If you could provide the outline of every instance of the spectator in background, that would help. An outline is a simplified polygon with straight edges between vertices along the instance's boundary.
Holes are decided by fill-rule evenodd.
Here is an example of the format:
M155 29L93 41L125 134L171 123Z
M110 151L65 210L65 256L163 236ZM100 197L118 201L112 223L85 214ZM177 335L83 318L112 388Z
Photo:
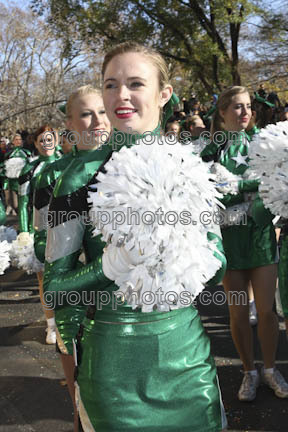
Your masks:
M288 121L288 108L286 111L284 110L281 115L280 117L280 121Z
M181 127L178 121L171 121L173 122L168 122L166 126L166 133L165 135L169 137L169 135L175 135L177 138L178 140L181 128Z
M204 130L206 130L205 125L202 119L199 115L194 115L190 117L186 123L187 130L189 131L191 135L191 139L197 139Z
M5 154L8 152L6 139L3 136L0 141L0 162L1 164L4 160L5 156Z
M268 101L273 104L276 108L280 108L281 107L281 103L277 94L278 93L272 92L270 92L267 97L267 101Z
M262 97L256 92L254 94L254 98L252 101L252 111L255 111L256 115L256 126L259 128L263 128L272 122L274 104L273 104Z
M266 99L267 95L264 84L262 84L264 83L260 84L259 89L258 88L257 92L259 95L261 97L265 99Z
M189 114L189 104L185 97L183 99L182 97L183 111L186 113L184 114Z

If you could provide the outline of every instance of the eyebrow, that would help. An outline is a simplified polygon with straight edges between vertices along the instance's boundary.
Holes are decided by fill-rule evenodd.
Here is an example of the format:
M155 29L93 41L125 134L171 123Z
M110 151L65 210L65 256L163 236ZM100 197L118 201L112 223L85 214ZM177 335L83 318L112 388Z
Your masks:
M132 76L134 77L129 77L128 80L132 80L137 79L147 82L147 80L145 78L136 76ZM104 81L104 85L107 81L117 81L117 79L113 78L108 78Z
M81 109L81 111L87 111L91 112L95 109L94 108L90 108L84 107L79 109ZM104 105L103 104L102 106L101 106L98 108L96 109L99 110L105 109Z

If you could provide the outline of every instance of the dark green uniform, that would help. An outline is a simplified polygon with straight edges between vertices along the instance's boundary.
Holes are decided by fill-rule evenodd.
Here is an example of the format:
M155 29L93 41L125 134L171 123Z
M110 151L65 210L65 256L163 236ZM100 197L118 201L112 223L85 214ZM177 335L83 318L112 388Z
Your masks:
M253 134L248 135L243 132L238 133L234 132L232 134L226 133L227 139L223 146L219 146L212 142L205 147L201 154L202 158L207 161L212 160L219 162L227 169L234 174L243 178L238 184L238 194L226 194L222 200L228 211L233 207L234 211L242 212L247 210L246 217L237 225L231 224L222 229L223 244L227 261L227 269L235 270L238 269L247 269L271 264L277 262L277 246L275 232L272 222L273 217L269 211L265 209L261 199L259 198L258 189L259 182L256 180L245 180L243 175L249 166L248 152L251 138Z

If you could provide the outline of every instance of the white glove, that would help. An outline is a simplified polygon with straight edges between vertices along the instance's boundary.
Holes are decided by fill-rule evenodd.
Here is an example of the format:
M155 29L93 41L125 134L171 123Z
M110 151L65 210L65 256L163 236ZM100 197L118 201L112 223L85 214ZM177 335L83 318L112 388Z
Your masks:
M112 280L116 280L121 274L129 272L131 268L134 264L132 260L130 259L129 255L123 246L121 247L117 247L111 244L104 250L104 252L102 259L103 271L106 277Z
M232 173L227 169L219 163L214 163L211 167L211 173L215 174L216 178L216 187L219 192L225 194L237 194L239 191L238 183L240 179L242 178Z

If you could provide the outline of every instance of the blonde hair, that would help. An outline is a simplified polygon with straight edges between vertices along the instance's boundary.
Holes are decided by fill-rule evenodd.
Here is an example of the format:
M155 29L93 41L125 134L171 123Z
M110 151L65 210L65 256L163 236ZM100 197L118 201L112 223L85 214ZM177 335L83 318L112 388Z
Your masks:
M13 136L12 140L13 140L17 137L20 137L22 140L22 137L20 133L15 133Z
M66 104L66 114L67 118L71 118L72 114L72 109L74 101L79 97L89 94L96 94L101 97L102 97L102 95L101 90L93 87L94 86L88 85L84 85L86 86L82 86L77 89L70 95Z
M156 68L158 72L159 85L159 89L162 90L169 84L169 74L167 65L164 59L161 54L151 48L138 44L139 43L129 41L119 44L110 50L105 56L104 61L102 67L102 76L103 78L108 64L115 56L127 53L139 53L141 54L151 61L151 62Z
M222 92L219 97L216 106L216 110L213 116L211 124L211 135L213 136L215 132L224 130L223 125L223 118L221 117L220 110L221 110L225 111L229 106L233 97L236 95L245 93L249 94L249 93L246 87L242 86L231 86L233 87L229 87Z
M200 119L203 123L203 121L200 115L194 115L190 116L187 120L189 121L186 122L188 129L191 126L195 126L195 122Z

